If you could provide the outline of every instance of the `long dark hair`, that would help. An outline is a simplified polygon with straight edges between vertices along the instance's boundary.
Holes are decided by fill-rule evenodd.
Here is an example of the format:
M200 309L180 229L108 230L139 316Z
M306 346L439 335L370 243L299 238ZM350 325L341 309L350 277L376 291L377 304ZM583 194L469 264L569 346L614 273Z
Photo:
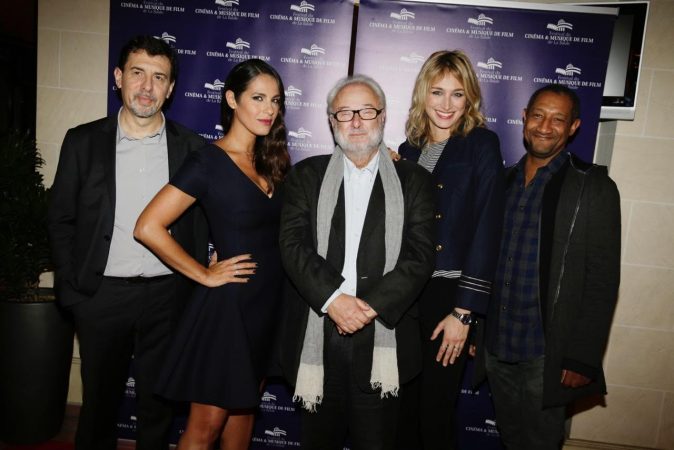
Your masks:
M223 92L232 91L237 101L253 79L261 74L271 75L277 82L280 94L280 109L268 135L258 137L254 149L253 162L257 173L265 179L271 189L283 180L290 167L290 160L287 148L286 129L284 121L285 105L285 96L283 83L279 74L271 65L259 59L249 59L238 64L230 71L225 82ZM234 111L227 103L224 93L221 104L221 121L224 134L228 133L231 126Z

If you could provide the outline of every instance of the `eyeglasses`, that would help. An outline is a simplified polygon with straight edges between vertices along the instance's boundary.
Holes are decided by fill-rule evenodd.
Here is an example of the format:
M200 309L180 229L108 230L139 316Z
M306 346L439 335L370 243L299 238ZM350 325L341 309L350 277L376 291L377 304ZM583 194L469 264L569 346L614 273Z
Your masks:
M341 110L331 114L338 122L348 122L352 120L357 113L361 120L372 120L379 116L384 109L384 108L379 109L373 108L364 108L357 110Z

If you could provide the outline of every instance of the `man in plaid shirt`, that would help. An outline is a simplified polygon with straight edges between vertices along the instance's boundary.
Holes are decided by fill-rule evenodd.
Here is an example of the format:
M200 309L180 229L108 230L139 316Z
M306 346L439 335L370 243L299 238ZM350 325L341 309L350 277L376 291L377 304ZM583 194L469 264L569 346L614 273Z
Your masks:
M601 363L608 335L619 282L620 228L619 194L605 167L585 163L564 150L568 142L580 125L580 104L576 94L564 86L548 85L533 94L523 114L526 155L507 172L506 205L500 255L487 323L485 363L495 405L498 428L506 448L517 450L558 450L564 441L565 405L581 396L605 393L605 384Z

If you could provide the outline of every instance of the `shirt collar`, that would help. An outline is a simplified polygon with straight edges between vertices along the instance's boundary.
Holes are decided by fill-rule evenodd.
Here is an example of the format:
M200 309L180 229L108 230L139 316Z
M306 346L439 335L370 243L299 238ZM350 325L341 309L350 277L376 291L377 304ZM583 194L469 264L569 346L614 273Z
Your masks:
M537 174L540 173L546 173L553 174L557 172L563 165L566 162L570 155L568 151L561 151L558 155L553 158L547 165L541 167L537 170ZM526 152L515 166L515 170L519 173L524 173L524 168L527 156Z
M117 145L123 140L132 141L139 141L146 144L157 144L162 142L164 137L166 126L166 120L164 114L160 111L161 116L162 120L162 124L160 128L154 134L140 138L135 138L128 136L121 125L120 120L121 114L123 107L118 111L117 122Z
M350 179L353 174L357 173L368 174L372 177L376 175L378 168L379 155L380 153L378 150L375 154L365 167L359 169L355 165L348 157L344 156L344 177Z

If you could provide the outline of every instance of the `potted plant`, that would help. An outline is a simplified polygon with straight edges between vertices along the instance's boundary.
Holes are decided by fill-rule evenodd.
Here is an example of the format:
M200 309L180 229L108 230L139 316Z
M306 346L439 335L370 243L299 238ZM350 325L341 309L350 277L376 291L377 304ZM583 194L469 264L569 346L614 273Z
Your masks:
M0 441L19 444L37 443L51 438L60 430L64 414L72 356L73 326L56 305L51 290L39 288L39 276L50 268L46 220L48 190L44 186L40 169L44 162L33 139L25 133L11 132L0 135L0 368Z

